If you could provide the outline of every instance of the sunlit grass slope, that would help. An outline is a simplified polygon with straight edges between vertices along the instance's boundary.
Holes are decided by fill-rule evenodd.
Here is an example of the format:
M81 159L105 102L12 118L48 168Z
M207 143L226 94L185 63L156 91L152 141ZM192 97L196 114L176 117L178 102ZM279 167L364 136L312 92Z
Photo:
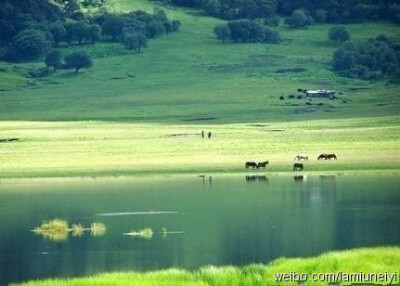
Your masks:
M400 247L382 247L380 248L369 248L344 251L331 252L312 258L282 258L274 261L267 265L250 265L242 267L205 267L195 271L189 271L174 269L144 273L128 272L101 274L84 278L78 278L63 280L54 280L34 281L23 284L25 286L69 286L94 285L98 286L113 285L138 285L142 286L153 285L169 285L173 286L188 285L198 285L231 286L240 285L244 286L265 285L298 285L298 282L275 282L275 273L289 273L294 272L307 274L309 278L305 285L333 285L326 282L310 281L312 273L336 273L340 271L344 273L387 273L391 275L400 271ZM350 285L350 283L342 283L334 285ZM397 274L397 280L392 282L399 283L399 279ZM382 283L385 285L390 281Z
M180 32L150 40L148 48L140 55L126 51L120 43L102 43L82 47L76 46L60 49L64 54L74 50L84 49L94 57L94 67L76 75L71 71L59 71L43 79L29 79L21 77L30 68L44 67L44 62L21 64L0 64L0 120L59 121L90 120L141 122L185 123L189 120L209 119L213 123L233 123L261 121L287 121L345 117L368 117L398 114L400 87L386 82L368 82L340 77L330 70L331 55L337 46L328 40L327 35L330 25L318 25L302 30L291 30L281 25L279 29L285 41L280 45L220 43L212 34L213 26L223 21L205 16L198 11L164 6L169 18L179 20L183 23ZM398 36L398 26L386 23L372 22L347 26L353 40L359 41L384 33L390 36ZM281 95L287 96L296 92L298 88L325 88L337 90L339 99L333 101L316 99L311 106L306 105L305 99L294 99L278 100ZM109 7L110 11L125 12L140 9L152 12L156 4L152 1L138 0L117 0ZM299 73L276 73L277 68L304 67L307 71Z
M0 138L14 138L20 140L0 143L0 177L27 177L129 175L136 174L201 173L244 172L244 162L249 161L261 162L269 159L270 165L258 172L291 172L294 156L300 153L307 153L311 160L304 162L306 171L384 170L400 169L400 148L398 143L400 134L399 116L391 117L302 121L283 123L268 123L201 125L186 124L180 125L115 123L94 121L64 122L0 122ZM338 160L318 161L317 156L322 153L336 153ZM213 132L211 139L201 138L201 130Z

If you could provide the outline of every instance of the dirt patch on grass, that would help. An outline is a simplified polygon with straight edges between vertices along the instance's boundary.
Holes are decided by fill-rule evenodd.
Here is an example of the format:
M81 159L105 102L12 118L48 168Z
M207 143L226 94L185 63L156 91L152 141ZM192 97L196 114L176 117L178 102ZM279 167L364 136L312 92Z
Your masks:
M251 124L248 126L255 127L265 127L269 125L265 124Z
M5 143L18 141L21 139L19 138L0 138L0 143Z
M167 137L184 137L195 136L199 136L202 134L198 133L176 133L172 134L168 134Z

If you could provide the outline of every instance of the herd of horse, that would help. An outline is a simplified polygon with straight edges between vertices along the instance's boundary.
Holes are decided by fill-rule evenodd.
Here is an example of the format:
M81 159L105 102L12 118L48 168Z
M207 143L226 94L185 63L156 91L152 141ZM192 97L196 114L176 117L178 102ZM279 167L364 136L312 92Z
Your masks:
M252 161L249 161L245 163L245 168L248 169L250 168L255 169L266 168L266 167L269 163L269 161L266 161L257 163ZM317 160L330 160L332 159L337 160L337 156L335 154L331 153L332 154L323 153L318 156ZM299 154L294 157L294 161L298 161L302 160L304 161L308 161L309 159L308 155L304 154ZM293 171L301 171L305 168L303 163L295 162L293 165Z

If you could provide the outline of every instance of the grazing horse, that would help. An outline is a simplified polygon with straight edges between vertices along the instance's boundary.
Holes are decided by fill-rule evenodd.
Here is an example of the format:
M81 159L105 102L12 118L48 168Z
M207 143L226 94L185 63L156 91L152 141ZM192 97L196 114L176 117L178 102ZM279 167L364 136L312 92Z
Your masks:
M302 171L304 169L304 165L301 163L294 163L293 167L293 171Z
M337 160L337 156L334 154L325 154L325 160L332 159L333 159Z
M250 167L252 167L252 169L256 169L254 168L258 169L258 164L254 162L246 162L245 164L245 168L248 169Z
M259 162L257 167L259 168L257 169L262 168L266 168L266 165L270 164L269 163L269 161L265 161L263 162Z
M318 160L325 159L323 160L333 159L337 160L337 156L334 154L328 154L324 153L324 154L319 155Z
M294 157L295 162L297 158L298 161L303 160L307 160L308 162L308 155L304 154L299 154Z

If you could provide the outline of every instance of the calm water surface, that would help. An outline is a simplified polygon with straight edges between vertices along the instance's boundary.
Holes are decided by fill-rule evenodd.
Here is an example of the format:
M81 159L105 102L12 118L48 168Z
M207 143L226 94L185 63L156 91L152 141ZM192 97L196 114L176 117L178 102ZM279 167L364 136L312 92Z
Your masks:
M270 176L253 176L175 177L155 179L101 179L5 182L0 183L0 285L37 278L81 276L107 271L131 270L142 271L177 267L191 269L207 265L240 265L259 262L265 263L282 256L292 257L316 255L325 251L367 246L400 245L400 178L395 175L368 176L364 175L318 176L299 177L274 175ZM91 222L103 222L108 229L103 236L91 236L89 232L80 237L69 236L66 241L56 242L34 234L30 230L47 220L61 217L72 223L81 223L88 227ZM124 236L124 232L140 229L150 227L154 232L152 239Z

